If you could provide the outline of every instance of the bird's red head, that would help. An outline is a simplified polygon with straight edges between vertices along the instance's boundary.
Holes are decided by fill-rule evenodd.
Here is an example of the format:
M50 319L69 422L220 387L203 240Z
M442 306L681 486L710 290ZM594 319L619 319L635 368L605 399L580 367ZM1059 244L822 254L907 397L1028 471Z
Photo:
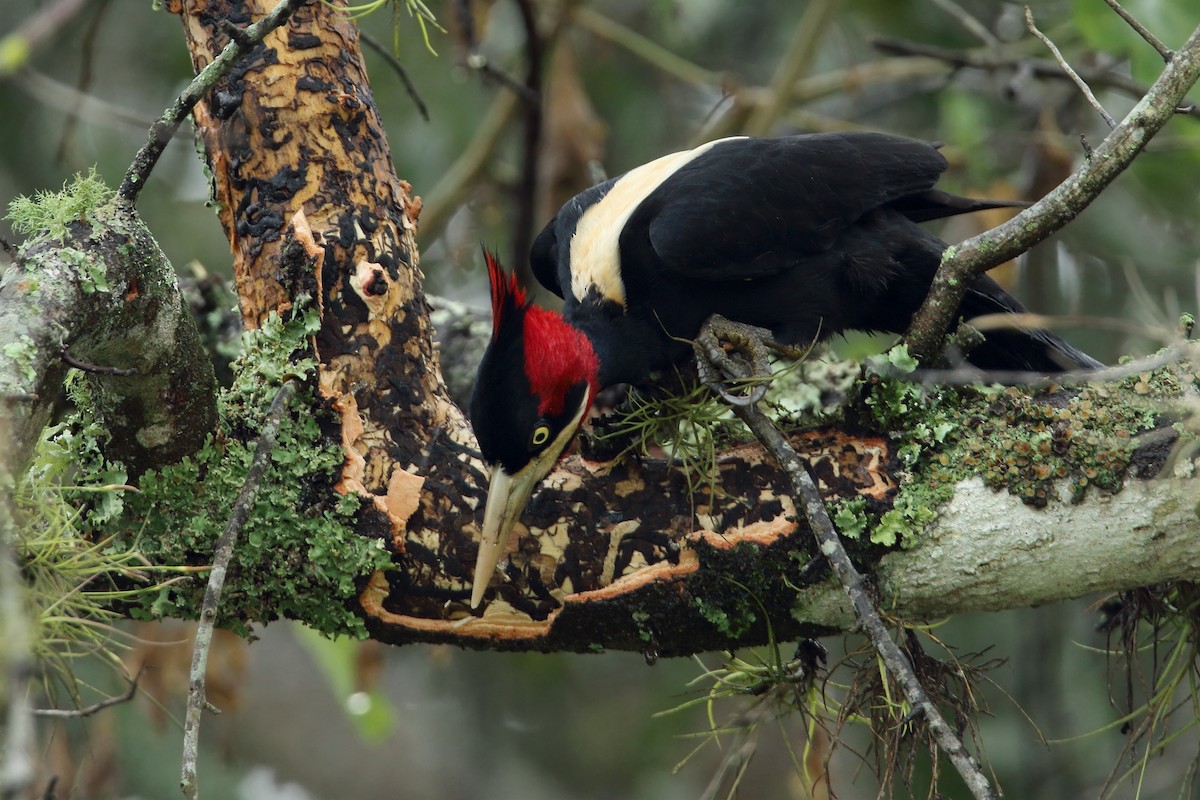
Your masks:
M598 388L599 361L588 338L556 313L532 305L514 277L505 273L494 253L485 252L492 294L493 334L479 368L469 411L483 458L492 471L476 573L472 606L478 605L506 539L536 485L547 474L571 442Z

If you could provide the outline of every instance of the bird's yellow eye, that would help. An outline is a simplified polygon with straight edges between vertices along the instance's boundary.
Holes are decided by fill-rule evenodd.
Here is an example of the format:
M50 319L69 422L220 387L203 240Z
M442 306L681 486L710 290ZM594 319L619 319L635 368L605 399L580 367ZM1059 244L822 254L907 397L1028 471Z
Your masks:
M544 445L549 441L551 432L547 425L542 424L537 426L533 431L530 442L533 447L540 447Z

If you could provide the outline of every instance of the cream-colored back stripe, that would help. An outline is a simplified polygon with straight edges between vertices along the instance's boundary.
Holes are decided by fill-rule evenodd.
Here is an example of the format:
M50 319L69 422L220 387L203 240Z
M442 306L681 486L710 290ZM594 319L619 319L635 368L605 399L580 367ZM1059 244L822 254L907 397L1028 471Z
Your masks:
M601 297L625 305L625 290L620 274L618 250L619 237L628 219L644 199L670 175L720 142L747 137L729 137L704 144L692 150L669 154L632 170L619 179L604 198L589 208L581 215L570 243L571 291L576 300L582 301L591 287L595 286Z

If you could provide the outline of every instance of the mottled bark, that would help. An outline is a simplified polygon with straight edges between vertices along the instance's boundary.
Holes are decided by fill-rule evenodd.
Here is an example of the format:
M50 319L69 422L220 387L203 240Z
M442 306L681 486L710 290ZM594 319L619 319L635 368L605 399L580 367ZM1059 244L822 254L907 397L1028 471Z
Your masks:
M28 459L60 395L70 360L100 368L86 371L97 414L109 433L105 455L124 463L131 477L174 462L195 451L215 429L216 417L214 370L180 294L173 268L134 211L116 202L92 210L89 221L80 220L68 226L66 236L35 238L23 248L18 261L5 272L0 288L0 389L13 422L8 464L18 474Z
M721 488L716 502L688 491L680 471L656 461L627 461L614 466L568 458L535 496L516 531L506 575L496 577L482 613L467 607L486 477L467 424L443 386L412 236L421 204L396 177L360 57L354 24L319 2L305 8L255 50L195 113L222 220L231 241L243 317L252 328L273 311L285 311L310 296L321 312L321 331L310 344L320 364L318 382L330 437L344 446L345 461L335 476L314 476L313 484L369 497L368 510L357 517L357 533L380 541L392 552L392 567L363 577L359 597L329 599L356 604L372 636L386 642L439 641L479 647L584 650L607 647L678 654L764 640L768 633L757 602L767 608L776 638L845 626L845 616L820 598L841 593L827 586L808 531L798 522L787 479L756 447L735 448L721 458ZM887 436L858 430L809 432L793 439L812 460L826 497L868 497L877 508L887 508L902 474ZM266 12L268 2L176 2L197 68L208 62L225 42L218 19L244 24ZM1042 602L1088 589L1060 580L1047 594L1021 594L1021 602ZM884 549L865 544L857 549L868 564L883 554ZM898 574L891 599L904 608L904 580ZM815 586L797 607L796 587ZM1003 553L972 556L1001 563ZM1002 501L1016 507L1021 501L1004 493Z

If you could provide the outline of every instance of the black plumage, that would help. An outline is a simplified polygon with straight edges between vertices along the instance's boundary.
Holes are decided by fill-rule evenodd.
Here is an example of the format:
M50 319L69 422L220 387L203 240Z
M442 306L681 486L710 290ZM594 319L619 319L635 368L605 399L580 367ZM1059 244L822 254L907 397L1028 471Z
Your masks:
M925 296L947 244L916 223L1004 205L955 196L933 188L948 163L932 144L873 133L834 133L769 139L737 138L718 141L653 182L619 229L606 232L617 240L607 244L605 263L582 264L571 253L580 222L602 210L622 181L640 181L639 169L587 190L567 203L534 241L530 262L539 281L564 299L563 317L586 334L600 356L600 385L645 381L651 372L690 355L686 343L712 313L770 329L780 341L801 344L851 329L903 333ZM968 358L981 368L1051 372L1074 366L1095 367L1098 363L1046 330L993 332ZM988 276L973 283L959 311L965 318L995 312L1021 312L1025 309ZM580 269L595 275L617 270L624 297L578 280Z
M583 192L567 203L534 241L530 260L538 280L564 298L563 316L532 305L491 255L487 256L492 293L494 335L480 366L470 412L491 477L471 595L472 607L479 606L527 500L572 440L598 389L617 383L647 381L654 371L691 357L690 341L712 314L770 329L779 342L804 344L852 329L903 332L924 298L947 245L917 223L1006 204L961 198L933 188L948 163L933 145L878 134L842 133L767 139L733 138L663 157ZM968 355L973 364L990 369L1054 372L1070 366L1093 367L1098 363L1048 331L994 331ZM988 277L973 283L959 309L964 317L1025 309Z

